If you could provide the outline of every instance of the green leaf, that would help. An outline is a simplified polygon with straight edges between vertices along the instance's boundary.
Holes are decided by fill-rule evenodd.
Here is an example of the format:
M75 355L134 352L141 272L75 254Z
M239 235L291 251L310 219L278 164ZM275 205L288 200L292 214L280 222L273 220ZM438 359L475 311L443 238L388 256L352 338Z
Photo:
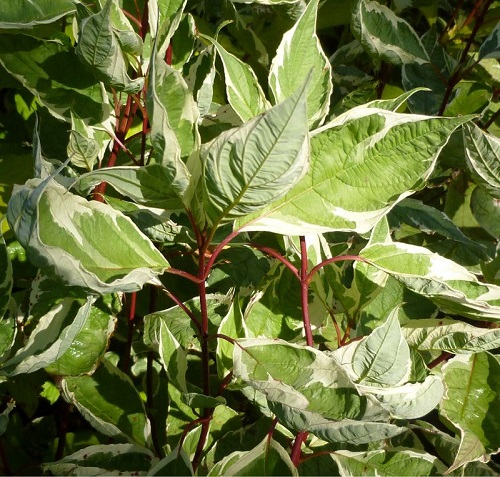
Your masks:
M353 383L335 357L327 355L313 348L292 344L276 339L247 339L238 341L234 349L234 375L264 394L268 402L269 409L279 418L281 423L292 429L311 432L325 440L334 442L365 443L401 433L403 429L397 426L385 423L389 414L373 400L369 400L358 393Z
M392 312L384 323L378 327L368 336L350 346L354 348L351 365L353 372L357 378L356 382L360 384L387 387L400 385L407 381L411 367L410 350L401 332L396 309Z
M491 454L496 453L500 450L500 431L498 414L500 407L500 365L496 357L486 352L457 356L442 367L446 393L441 405L440 412L460 433L461 440L459 449L454 462L448 470L450 472L469 462L480 460L484 462L488 461Z
M193 98L193 95L181 73L164 62L158 60L153 64L153 56L151 60L150 87L148 91L147 108L153 113L152 122L152 144L159 149L152 152L152 160L169 166L172 159L166 156L169 150L163 140L161 128L165 122L171 127L180 148L180 157L187 158L199 145L199 138L197 126L199 118L199 113L197 105ZM153 124L155 119L160 121L158 125Z
M154 314L145 316L144 333L144 341L147 346L159 351L162 364L171 382L182 392L187 393L186 375L187 367L187 351L179 343L163 319L158 319Z
M452 261L431 252L423 247L395 242L388 244L374 244L367 247L361 252L361 256L368 260L370 264L389 274L403 283L409 288L419 294L428 297L444 311L480 320L500 320L500 287L493 285L480 283L476 277L466 269Z
M244 226L244 230L264 230L289 235L299 235L337 230L366 233L401 200L422 187L434 168L439 153L451 134L466 118L433 118L360 107L348 112L316 131L311 139L311 163L307 174L289 193L263 210L239 221L237 226Z
M77 408L84 418L98 431L106 435L140 445L145 446L150 442L150 427L141 398L129 377L105 359L92 375L65 377L61 383L61 391L65 399Z
M0 321L6 313L11 298L11 294L13 283L13 272L11 260L10 260L5 241L0 228ZM0 219L0 224L4 220ZM0 350L0 355L2 354Z
M70 140L67 147L68 157L71 157L71 163L78 167L91 171L98 160L102 160L111 140L108 132L104 129L102 125L92 126L85 121L79 118L75 114L71 114L71 125Z
M311 0L294 27L284 35L271 65L269 77L269 84L275 103L279 102L290 96L302 85L306 78L310 75L310 80L307 91L307 109L310 128L319 126L323 122L329 111L330 98L332 91L331 67L327 57L323 51L316 33L316 19L319 0Z
M164 476L194 476L194 472L189 457L183 449L176 448L168 455L157 463L148 471L148 475L153 476L157 475Z
M219 54L223 64L225 76L226 92L229 103L238 115L243 121L247 121L264 112L270 107L264 93L258 82L257 78L251 67L232 54L226 51L222 45L215 40L202 34L201 36L212 43Z
M182 402L192 408L199 408L203 409L210 408L214 408L220 405L226 405L226 400L221 396L214 397L205 395L198 393L183 393L181 397Z
M67 298L52 308L48 313L41 317L24 346L18 350L14 356L4 363L3 373L12 376L25 373L31 373L43 368L55 362L63 356L69 349L89 318L92 301L90 297L82 307L72 298Z
M82 19L79 24L80 31L76 51L77 55L90 72L106 84L118 90L132 94L140 91L144 82L144 78L131 79L127 72L127 63L117 35L114 30L111 18L111 12L113 0L108 0L100 12Z
M185 83L177 72L163 63L153 51L150 63L149 85L147 93L146 103L152 128L151 133L151 140L155 149L153 161L164 166L168 182L179 197L183 197L190 181L190 174L185 164L181 159L181 148L180 141L174 128L175 124L188 126L188 137L185 130L179 130L179 135L182 131L184 141L191 139L191 134L196 134L192 121L198 113L192 110L193 99L185 89ZM180 96L181 102L177 99L172 98L175 108L171 119L168 109L169 105L166 101L171 97L168 90L162 89L160 79L166 77L173 81L175 89ZM188 121L183 121L181 115L183 106L187 105ZM196 136L192 136L193 144Z
M93 124L101 123L109 114L109 104L103 97L103 93L100 86L92 75L87 72L72 49L67 48L58 42L40 40L22 35L5 35L0 35L0 64L15 78L47 107L54 116L70 121L71 111L83 120L87 120Z
M44 182L34 178L24 186L17 189L10 200L7 215L11 229L15 232L20 243L26 248L28 257L36 266L47 267L57 273L65 283L83 287L99 293L108 293L116 291L136 291L168 267L168 263L161 254L127 217L105 204L95 201L88 201L71 193L48 178Z
M234 339L251 337L251 335L244 320L238 295L236 295L232 302L228 312L222 321L219 327L218 334L227 336ZM220 379L223 379L227 373L232 371L233 367L233 358L234 344L222 338L217 341L216 357L217 371Z
M148 3L148 22L152 37L155 41L159 57L165 57L165 53L169 45L170 41L181 21L183 13L187 0L150 0Z
M441 475L446 469L442 463L435 457L423 451L413 449L395 448L397 449L378 450L363 452L353 452L345 450L336 451L332 455L339 467L341 475L346 476L372 475L383 476L391 476L395 475L404 476L428 476Z
M500 329L479 328L463 322L445 318L446 319L427 319L413 320L402 327L402 331L405 338L410 346L422 351L426 350L431 351L437 350L450 352L460 354L476 353L482 351L492 350L500 347Z
M201 149L202 168L201 181L204 211L209 224L214 225L240 217L263 208L270 202L284 195L303 175L307 166L309 145L304 92L307 84L304 84L293 96L258 117L251 120L242 126L225 132ZM195 182L192 187L198 187Z
M172 186L170 172L167 167L160 164L150 164L152 165L139 167L129 166L119 166L99 169L82 175L76 180L75 184L78 190L85 194L91 191L95 186L101 182L106 182L121 194L131 199L136 203L151 207L156 207L171 210L178 210L183 209L183 204L179 197L174 191Z
M422 38L422 43L430 59L430 63L422 64L412 63L404 64L402 68L402 83L405 90L407 91L417 87L427 87L428 91L418 92L408 99L408 105L413 113L434 115L439 112L446 91L446 87L457 62L452 56L450 56L444 47L439 41L436 31L432 29L426 32Z
M395 217L400 221L419 229L424 232L431 235L436 233L460 243L463 243L468 248L484 258L486 257L486 248L482 245L472 240L463 233L444 212L442 212L435 208L413 199L407 198L402 201L395 206L391 213L391 217Z
M104 445L95 445L83 448L69 455L58 461L41 464L45 474L49 473L53 475L79 475L82 473L87 476L110 475L122 475L126 474L143 475L149 474L148 472L154 457L151 451L143 447L130 444L108 444Z
M76 10L73 0L39 0L35 3L30 0L12 0L2 5L2 9L0 23L0 30L5 29L29 29L39 25L51 23L63 17L72 13Z
M478 61L489 58L500 59L500 22L498 22L484 41L479 49L478 57Z
M500 237L500 197L497 192L494 196L489 192L490 188L486 190L481 186L477 186L472 193L470 205L475 219L488 233L494 237Z
M275 440L266 436L264 440L251 450L246 452L237 451L227 456L215 465L209 474L210 475L260 476L278 475L283 476L298 476L297 470L293 464L287 451Z
M99 363L108 347L110 338L115 328L115 319L111 311L105 304L103 299L99 299L90 309L90 313L82 328L74 338L70 346L56 361L45 367L45 370L49 373L59 375L75 375L92 372Z
M428 55L418 36L409 23L398 17L387 7L375 1L365 0L359 0L354 9L351 21L351 28L354 35L361 43L364 49L372 56L397 65L412 63L423 64L430 62Z
M484 132L478 127L473 124L466 124L463 129L465 148L465 156L467 164L478 184L482 186L496 199L500 199L500 139Z

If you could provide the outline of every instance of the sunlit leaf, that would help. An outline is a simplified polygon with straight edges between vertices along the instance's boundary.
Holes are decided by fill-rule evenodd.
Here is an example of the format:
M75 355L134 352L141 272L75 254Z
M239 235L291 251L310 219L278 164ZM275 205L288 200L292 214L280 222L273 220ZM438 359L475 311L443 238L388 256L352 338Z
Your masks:
M263 210L242 219L237 223L247 230L264 230L289 235L299 235L337 230L366 233L401 200L422 187L434 168L439 153L448 140L449 136L467 118L433 118L421 116L400 114L371 108L359 107L339 117L315 132L311 140L311 163L307 174L289 193Z
M500 199L500 139L484 132L478 127L473 124L466 124L463 129L464 134L465 156L467 164L472 173L477 180L478 184L482 186L495 198Z
M209 475L236 475L234 476L245 475L264 476L269 475L298 476L298 472L292 462L288 453L278 442L271 438L266 437L260 444L249 451L245 452L236 452L228 455L213 468Z
M75 11L75 3L71 0L37 0L35 4L32 0L12 0L3 4L0 20L0 30L5 29L29 29L36 26L53 22Z
M498 193L492 195L487 191L492 189L491 188L485 189L481 186L477 186L474 190L470 199L470 206L475 219L488 233L494 237L500 237L500 198Z
M308 5L299 19L292 29L285 33L271 65L269 77L269 84L276 103L282 101L293 94L303 83L310 74L310 81L306 92L308 117L310 126L315 127L322 123L329 111L330 97L332 90L331 67L326 55L323 51L316 33L316 18L318 6L318 0L312 0Z
M144 78L131 79L127 71L127 63L119 42L118 37L114 30L110 16L113 0L108 0L100 12L82 19L79 26L80 30L76 52L83 63L98 79L118 90L130 93L137 93L142 87Z
M409 23L398 17L387 7L375 1L367 0L359 0L355 7L351 22L351 27L354 34L370 55L388 62L399 65L410 63L424 64L429 62L429 57L418 36Z
M420 350L440 350L460 354L465 353L465 354L496 349L500 346L500 329L479 328L463 322L446 318L444 319L429 319L413 320L402 327L402 332L409 345Z
M66 456L60 460L55 462L46 463L42 465L44 472L54 475L78 475L83 472L86 476L111 475L123 475L124 470L135 475L152 475L148 472L155 459L151 451L143 447L130 444L107 444L105 445L97 445L86 447Z
M428 476L441 475L446 469L442 463L434 456L424 452L412 449L396 448L398 449L378 450L363 452L352 452L344 450L338 451L333 453L333 457L340 469L341 475L346 476L373 475L386 476L396 475L403 476Z
M264 112L270 107L260 86L257 78L251 67L224 49L224 47L214 39L204 36L208 40L214 45L221 58L224 68L225 76L226 92L229 102L237 114L243 121L247 121Z
M103 98L102 89L95 79L83 66L74 52L58 42L39 40L25 35L0 35L0 63L12 76L18 80L48 108L56 117L69 120L71 110L80 118L89 121L93 124L99 123L109 115L109 106Z
M497 453L500 449L500 432L498 415L500 406L500 365L496 357L486 352L457 356L443 367L443 375L446 388L446 393L440 408L440 412L457 430L461 436L460 446L454 462L449 471L459 468L468 462L480 460L486 462L492 453Z
M444 311L482 320L488 319L493 320L500 320L500 287L493 285L480 283L476 277L465 268L452 261L430 251L423 247L396 242L389 244L374 244L365 248L360 254L373 265L396 278L412 290L424 296L428 297Z
M216 224L242 216L263 208L270 202L282 196L301 178L308 164L309 143L304 93L306 83L288 99L240 127L223 133L203 148L201 153L202 167L201 184L205 214L209 224Z
M71 193L48 178L44 181L34 179L16 190L9 203L7 218L19 241L27 249L27 254L34 263L42 267L47 267L54 271L68 284L84 287L98 293L107 293L115 291L134 291L140 289L145 283L164 271L169 264L148 239L137 228L132 221L106 204L95 201L88 201Z

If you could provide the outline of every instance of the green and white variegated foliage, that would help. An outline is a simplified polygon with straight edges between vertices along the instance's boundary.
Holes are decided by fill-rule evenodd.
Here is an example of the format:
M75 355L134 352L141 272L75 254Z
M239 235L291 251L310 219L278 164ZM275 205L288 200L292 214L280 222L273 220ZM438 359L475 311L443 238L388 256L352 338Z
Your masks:
M311 138L311 161L307 174L289 193L263 210L240 219L237 224L245 230L259 230L277 233L299 235L343 230L366 233L400 201L422 187L434 169L439 154L454 130L469 119L465 118L439 118L395 113L374 108L358 107L340 116L321 128L314 131Z
M168 267L168 263L148 239L134 224L131 220L111 207L96 201L88 201L67 191L64 187L57 184L49 178L43 181L33 179L15 191L9 204L7 215L10 227L15 231L19 241L27 251L28 256L36 266L49 270L69 285L81 287L92 292L107 293L118 291L134 291L140 289L146 282L151 281ZM98 231L101 238L96 240Z
M0 382L7 407L0 410L1 455L13 454L11 440L23 458L25 420L31 419L29 429L60 427L34 453L55 462L36 462L36 468L55 475L442 475L497 475L491 456L500 452L500 372L497 352L500 347L500 150L497 107L499 26L493 24L487 1L460 27L465 1L446 22L437 1L315 0L146 1L11 0L0 8L0 57L2 88L0 115L0 211L7 211L0 238ZM61 416L38 416L39 398L54 404L60 398L68 404ZM23 163L25 158L30 169L6 181L7 165ZM13 110L24 127L4 127ZM96 431L91 436L81 419L68 419L76 412ZM425 19L415 25L407 20L415 11ZM23 146L12 151L8 143L20 136ZM0 464L0 474L24 470ZM22 136L32 123L36 113L34 136ZM17 181L7 201L2 193ZM438 26L421 34L425 22ZM24 153L30 141L33 155Z

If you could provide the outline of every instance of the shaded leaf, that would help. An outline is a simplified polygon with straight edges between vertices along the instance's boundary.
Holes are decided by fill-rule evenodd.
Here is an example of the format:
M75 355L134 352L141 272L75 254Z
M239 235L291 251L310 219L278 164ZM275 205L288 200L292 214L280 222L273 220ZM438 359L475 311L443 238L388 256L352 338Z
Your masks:
M77 408L84 418L98 431L106 435L144 446L148 444L150 439L150 428L141 397L129 377L105 359L92 375L65 377L61 383L61 392L65 399Z

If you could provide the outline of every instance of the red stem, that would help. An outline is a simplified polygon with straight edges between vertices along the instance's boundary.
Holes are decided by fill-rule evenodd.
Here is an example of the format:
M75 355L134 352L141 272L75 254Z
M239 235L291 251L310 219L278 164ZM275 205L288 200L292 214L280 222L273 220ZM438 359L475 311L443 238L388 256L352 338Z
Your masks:
M297 268L289 261L278 252L275 250L268 247L262 246L258 244L252 243L251 242L250 246L261 251L266 254L278 260L284 264L294 275L299 281L300 279L299 272Z
M340 255L342 256L337 256L323 261L311 269L307 278L309 284L312 280L314 274L318 272L320 269L329 264L341 261L349 261L347 260L355 261L359 261L369 263L369 261L362 257L357 255Z
M301 290L301 303L303 323L305 332L306 341L307 345L312 347L314 345L310 320L308 299L309 283L309 279L307 265L308 265L307 246L305 236L300 236L301 260L300 280Z
M301 447L304 441L307 439L308 433L307 431L302 431L298 432L293 444L291 454L291 460L295 467L297 467L300 463L301 451Z

